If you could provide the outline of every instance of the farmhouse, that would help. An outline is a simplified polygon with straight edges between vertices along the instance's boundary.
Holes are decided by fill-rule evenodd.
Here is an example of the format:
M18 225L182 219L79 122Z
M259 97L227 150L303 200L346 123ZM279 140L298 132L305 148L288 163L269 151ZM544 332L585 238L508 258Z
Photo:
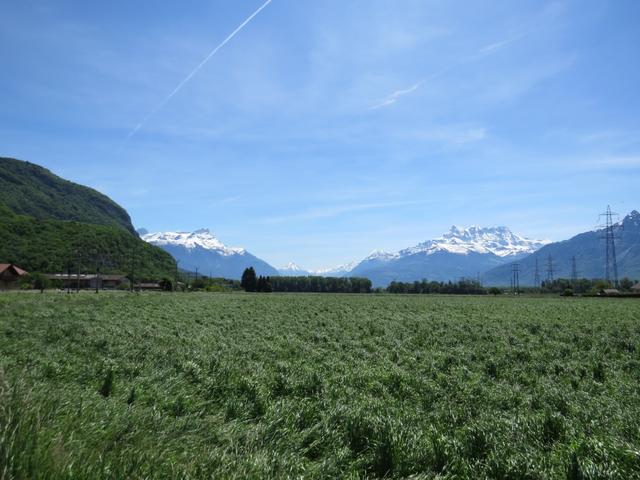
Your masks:
M93 289L97 288L102 289L113 289L117 288L124 283L128 283L128 279L122 275L118 275L74 274L56 273L54 274L47 274L46 276L49 280L53 280L60 284L62 288L81 289Z
M612 288L607 288L605 289L601 289L598 294L598 295L603 296L615 296L620 295L620 291L618 289Z
M0 264L0 289L7 289L18 288L18 284L20 277L28 275L28 272L12 264Z

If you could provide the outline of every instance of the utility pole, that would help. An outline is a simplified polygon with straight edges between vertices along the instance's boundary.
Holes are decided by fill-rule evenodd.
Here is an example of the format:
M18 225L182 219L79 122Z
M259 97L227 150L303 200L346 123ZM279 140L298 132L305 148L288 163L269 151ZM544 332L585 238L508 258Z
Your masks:
M539 288L540 288L541 284L538 258L536 255L535 260L534 281L534 287Z
M77 276L76 289L76 293L79 293L80 287L80 271L81 267L80 262L80 253L79 249L76 250L77 270Z
M67 294L70 294L71 274L71 261L69 260L67 264Z
M513 263L512 266L512 286L513 292L515 295L519 295L519 264L517 263Z
M605 241L605 279L617 288L619 287L618 272L616 254L615 241L618 237L616 232L616 228L623 228L618 223L619 214L611 212L609 204L605 213L600 214L600 218L604 217L605 219L602 235ZM613 221L615 216L616 222Z
M130 290L133 294L134 291L135 279L135 274L136 248L136 244L135 241L132 247L131 262L131 283Z

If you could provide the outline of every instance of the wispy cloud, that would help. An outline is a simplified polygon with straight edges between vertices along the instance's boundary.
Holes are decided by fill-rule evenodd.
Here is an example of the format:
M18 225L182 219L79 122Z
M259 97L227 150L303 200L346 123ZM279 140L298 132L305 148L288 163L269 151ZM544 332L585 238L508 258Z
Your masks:
M407 88L395 91L380 102L370 107L371 111L393 105L401 98L415 92L426 83L462 65L475 61L500 49L528 35L528 32L524 32L504 40L487 45L478 50L477 54L465 57L438 71L421 80Z
M582 166L594 168L636 168L640 167L640 156L636 155L632 155L628 156L608 156L595 159L582 163Z
M483 47L479 50L479 54L487 54L498 50L510 44L519 40L528 35L528 32L522 32L510 38L490 44Z
M235 203L244 197L242 196L244 195L239 195L235 196L231 196L223 198L212 203L211 202L211 206L221 206L230 204Z
M295 214L264 218L262 222L268 224L272 224L296 221L301 221L333 217L347 213L369 210L392 208L419 204L423 202L411 201L403 201L401 202L389 202L367 203L331 206L315 208Z
M389 106L394 104L402 97L410 94L414 92L419 89L424 82L424 80L421 80L408 88L395 91L382 101L378 104L374 105L371 109L377 109Z

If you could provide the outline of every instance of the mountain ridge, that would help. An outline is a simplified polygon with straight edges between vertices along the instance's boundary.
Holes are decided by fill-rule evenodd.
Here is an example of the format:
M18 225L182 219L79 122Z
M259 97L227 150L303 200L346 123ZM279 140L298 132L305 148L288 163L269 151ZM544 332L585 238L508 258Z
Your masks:
M178 262L182 269L193 271L197 270L206 275L235 279L239 279L246 268L253 267L258 275L274 276L279 274L278 270L263 260L250 253L242 247L228 247L206 228L202 228L191 232L183 231L176 231L156 232L143 234L141 238L145 241L162 249L171 254Z
M603 230L597 228L590 231L580 233L568 239L548 244L532 254L518 260L520 273L520 283L524 286L534 286L535 272L535 263L537 258L539 274L542 280L546 280L549 260L551 256L551 265L554 278L572 278L573 257L576 257L576 266L578 277L591 279L604 278L605 252L605 242L603 238ZM633 210L615 225L617 239L616 243L619 277L640 278L640 212ZM509 285L511 276L511 264L490 269L483 275L486 285Z

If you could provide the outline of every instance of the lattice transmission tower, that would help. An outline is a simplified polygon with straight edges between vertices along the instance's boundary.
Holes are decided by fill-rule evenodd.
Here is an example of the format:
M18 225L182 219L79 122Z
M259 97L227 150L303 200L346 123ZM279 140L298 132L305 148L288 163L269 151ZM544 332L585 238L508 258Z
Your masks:
M512 285L513 293L516 295L520 294L519 293L520 286L519 279L519 263L513 263L512 266Z
M618 271L616 255L616 239L619 239L616 229L623 227L618 223L619 215L611 211L609 204L605 213L600 214L600 219L604 218L604 223L601 224L602 230L602 237L605 241L605 280L611 283L617 288L619 287Z
M554 280L554 266L552 257L549 253L547 261L547 266L546 271L547 275L546 280L548 284L551 284Z

